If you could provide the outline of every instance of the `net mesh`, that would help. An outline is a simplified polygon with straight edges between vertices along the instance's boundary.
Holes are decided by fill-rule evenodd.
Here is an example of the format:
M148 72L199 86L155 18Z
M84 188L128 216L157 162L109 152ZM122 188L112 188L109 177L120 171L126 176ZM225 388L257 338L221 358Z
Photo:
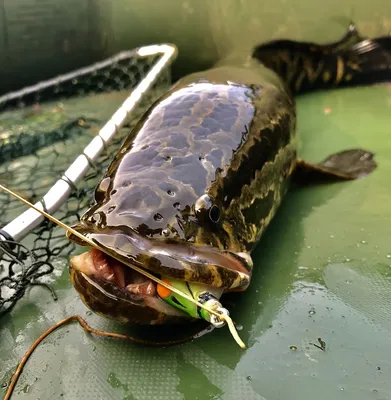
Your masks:
M66 79L60 78L38 86L34 89L5 97L0 103L0 182L31 202L39 201L110 118L158 60L160 56L139 57L136 52L130 52L125 56L110 59L103 66L86 68ZM52 290L45 279L53 272L53 263L60 258L66 258L75 251L75 245L66 239L64 230L46 220L19 242L0 241L0 316L9 312L31 285L41 285ZM137 107L81 181L73 190L69 198L54 215L68 225L73 224L92 203L93 191L119 147L141 115L170 85L170 68L165 68L150 91L145 94ZM0 229L27 209L21 202L0 191Z

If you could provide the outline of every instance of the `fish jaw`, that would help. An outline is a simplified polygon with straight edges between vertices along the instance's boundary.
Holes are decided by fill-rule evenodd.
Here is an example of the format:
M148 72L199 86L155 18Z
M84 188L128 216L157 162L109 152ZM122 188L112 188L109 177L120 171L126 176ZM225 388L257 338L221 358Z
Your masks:
M72 257L70 261L70 274L72 282L83 302L89 309L100 316L126 324L151 325L174 324L188 323L193 320L185 313L171 306L156 295L156 284L128 267L107 256L99 250L94 249Z

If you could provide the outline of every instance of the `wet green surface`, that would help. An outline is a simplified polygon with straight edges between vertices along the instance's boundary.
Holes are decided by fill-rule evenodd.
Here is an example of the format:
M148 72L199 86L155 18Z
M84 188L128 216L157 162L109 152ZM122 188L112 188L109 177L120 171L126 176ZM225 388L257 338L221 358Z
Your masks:
M389 138L391 89L383 86L330 92L301 98L298 103L300 132L303 140L302 155L312 161L321 159L331 152L361 146L375 152L379 167L370 177L360 181L299 189L290 193L258 248L255 257L255 273L248 292L231 297L227 303L236 322L244 328L239 333L249 347L243 351L237 347L226 329L215 331L192 343L165 349L142 348L133 344L87 336L78 325L70 325L51 335L33 355L19 381L12 399L236 399L240 398L273 400L310 399L391 399L390 313L391 287L390 202L391 142ZM269 4L247 0L217 0L210 2L187 0L158 4L142 0L111 2L102 0L98 11L105 23L98 29L103 40L93 40L94 46L107 54L158 41L173 41L179 46L180 54L173 73L180 74L206 66L235 49L242 49L246 54L252 45L273 38L287 36L297 39L334 40L343 33L350 18L354 19L363 33L372 36L384 34L390 30L390 8L387 0L375 0L370 3L352 1L290 4L284 0L274 1ZM0 385L8 382L18 362L32 342L47 328L60 319L75 313L85 316L92 325L102 329L119 330L116 326L88 313L70 284L65 260L58 259L53 279L60 301L53 303L50 293L41 288L33 288L11 313L0 320ZM87 25L79 23L80 18L62 13L61 18L65 31L60 43L56 35L47 35L49 25L58 31L51 22L36 24L36 19L47 13L47 6L37 10L33 19L24 5L19 8L28 16L37 33L44 32L54 43L49 45L41 38L31 52L17 48L14 43L21 40L14 26L8 26L13 59L6 62L6 82L19 82L22 76L29 76L31 83L81 64L73 42L92 43L78 39ZM325 353L313 345L319 337L327 343ZM19 17L14 19L26 30L26 21ZM91 59L104 57L86 54L85 64ZM65 53L54 58L52 48ZM31 29L25 40L33 44ZM32 63L22 54L35 56ZM3 11L12 16L7 6ZM17 6L20 0L8 3ZM80 31L68 27L80 26Z
M247 292L229 297L227 301L235 321L242 326L240 333L248 348L242 351L234 342L226 329L215 331L193 342L170 348L147 348L116 340L91 337L74 324L63 328L50 336L32 357L19 380L13 399L171 399L259 399L276 400L309 399L325 400L334 399L391 399L391 357L389 352L391 336L391 247L389 242L391 214L390 200L391 148L390 131L391 87L383 86L334 91L302 97L298 102L299 128L302 139L301 155L311 161L320 160L332 152L355 147L363 147L376 153L378 168L371 176L358 181L297 189L289 193L275 219L255 252L255 271L251 285ZM7 383L17 363L31 343L49 326L60 319L75 313L85 316L92 325L102 329L115 330L121 329L87 312L70 284L65 262L58 259L53 279L60 300L54 304L49 293L41 288L33 288L11 313L1 320L0 335L1 352L0 383ZM326 343L326 352L316 348L319 337Z

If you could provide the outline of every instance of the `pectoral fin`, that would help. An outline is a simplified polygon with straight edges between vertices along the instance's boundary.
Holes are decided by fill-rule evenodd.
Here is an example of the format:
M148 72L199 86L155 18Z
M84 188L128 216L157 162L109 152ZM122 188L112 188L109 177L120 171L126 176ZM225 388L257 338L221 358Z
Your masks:
M360 149L352 149L336 153L329 156L322 162L315 164L299 159L297 163L294 179L301 182L324 181L354 180L365 176L373 172L377 165L374 159L374 154L368 151Z

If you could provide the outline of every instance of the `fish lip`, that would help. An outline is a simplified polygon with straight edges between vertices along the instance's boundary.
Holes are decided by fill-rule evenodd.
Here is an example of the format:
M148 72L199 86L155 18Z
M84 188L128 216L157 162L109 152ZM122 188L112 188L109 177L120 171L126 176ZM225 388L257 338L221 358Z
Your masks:
M169 238L148 238L140 234L130 227L126 226L122 226L99 228L88 221L82 221L75 229L84 234L108 250L115 251L123 255L136 265L143 267L142 263L137 262L136 257L141 255L168 259L169 258L186 263L215 265L220 267L250 275L252 271L252 261L250 256L243 257L244 252L235 252L227 250L222 250L212 246L191 243L183 239ZM85 243L81 243L79 239L69 233L68 238L79 244L88 245Z
M184 239L178 238L169 238L165 237L159 238L148 238L137 232L134 228L122 225L115 226L99 227L95 224L93 224L89 221L82 221L71 228L88 237L96 235L119 235L128 237L132 244L134 246L140 250L145 252L154 247L157 247L162 245L183 245L193 247L197 250L202 249L206 249L212 252L241 254L240 252L236 253L226 250L222 250L212 246L204 244L195 244ZM67 237L74 242L83 245L88 246L88 243L84 242L78 237L71 232L67 230Z

